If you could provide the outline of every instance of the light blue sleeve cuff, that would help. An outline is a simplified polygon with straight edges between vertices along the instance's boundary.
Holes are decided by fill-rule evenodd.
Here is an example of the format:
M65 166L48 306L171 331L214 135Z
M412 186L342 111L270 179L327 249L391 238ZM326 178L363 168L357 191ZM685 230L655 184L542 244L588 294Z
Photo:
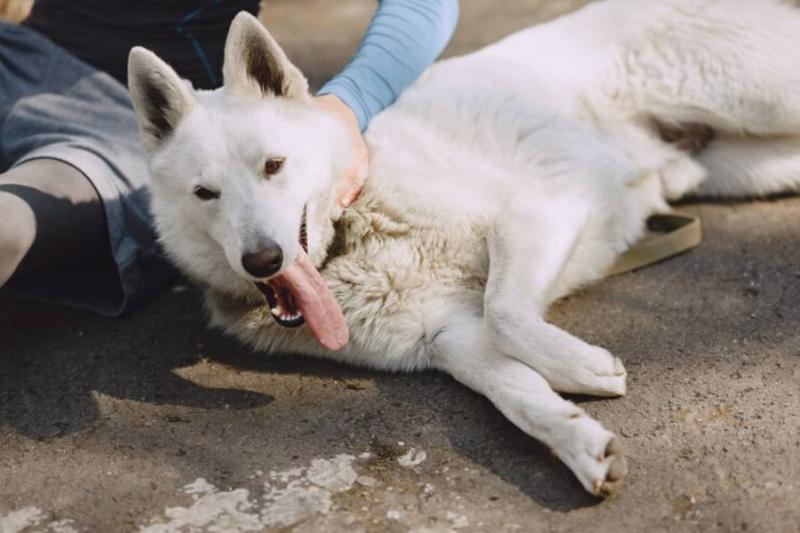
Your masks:
M455 29L459 12L458 0L379 0L379 6L351 63L338 75L324 85L318 94L335 94L355 112L363 132L372 117L394 102L401 93L412 84L439 55L449 41Z

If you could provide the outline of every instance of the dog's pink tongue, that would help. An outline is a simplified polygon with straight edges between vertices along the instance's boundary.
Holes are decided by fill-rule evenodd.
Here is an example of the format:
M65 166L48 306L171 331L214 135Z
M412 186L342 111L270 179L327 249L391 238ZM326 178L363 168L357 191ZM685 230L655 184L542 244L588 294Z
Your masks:
M310 331L320 342L325 348L336 351L344 347L349 339L349 331L341 309L318 271L303 250L299 248L295 261L284 270L280 275L291 291Z

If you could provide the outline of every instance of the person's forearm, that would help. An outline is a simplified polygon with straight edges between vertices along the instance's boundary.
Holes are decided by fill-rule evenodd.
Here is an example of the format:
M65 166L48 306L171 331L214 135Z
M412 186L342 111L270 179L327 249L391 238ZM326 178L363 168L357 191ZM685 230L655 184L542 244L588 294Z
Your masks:
M362 131L372 117L395 101L402 91L412 84L443 50L453 33L458 17L458 0L379 0L379 7L369 26L356 55L344 71L324 85L318 94L334 94L350 107L358 119Z

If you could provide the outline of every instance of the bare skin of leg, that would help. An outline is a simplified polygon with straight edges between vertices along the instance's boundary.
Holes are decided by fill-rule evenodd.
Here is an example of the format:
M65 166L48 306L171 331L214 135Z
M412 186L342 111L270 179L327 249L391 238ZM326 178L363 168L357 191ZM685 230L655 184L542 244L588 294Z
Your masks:
M711 127L700 123L687 123L676 125L669 125L655 120L655 125L661 139L665 142L673 145L679 149L693 154L697 154L703 151L708 144L714 139L715 133Z
M0 175L0 287L19 278L31 279L37 275L89 266L96 268L114 268L111 255L104 210L94 187L82 173L68 164L53 159L39 159L22 164Z

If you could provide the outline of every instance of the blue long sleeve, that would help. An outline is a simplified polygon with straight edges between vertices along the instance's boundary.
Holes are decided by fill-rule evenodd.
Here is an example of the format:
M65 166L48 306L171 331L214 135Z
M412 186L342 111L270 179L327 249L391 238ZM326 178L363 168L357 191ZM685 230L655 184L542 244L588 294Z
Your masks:
M438 56L447 44L455 29L459 11L458 0L379 0L379 6L353 60L342 72L323 86L319 94L335 94L353 110L363 131L372 117L395 101L402 91L409 87Z

